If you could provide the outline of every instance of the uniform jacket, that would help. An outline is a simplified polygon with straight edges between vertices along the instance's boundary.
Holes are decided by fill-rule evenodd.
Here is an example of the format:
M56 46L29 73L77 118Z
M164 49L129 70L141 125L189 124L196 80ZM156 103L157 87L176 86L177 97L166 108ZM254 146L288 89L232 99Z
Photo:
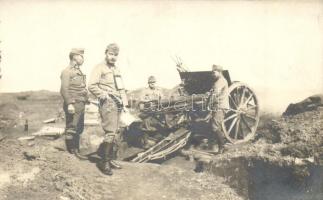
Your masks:
M61 87L60 92L64 100L65 104L70 104L78 102L86 102L88 99L88 92L86 88L86 77L79 68L68 66L62 71L61 76Z
M159 98L162 98L162 94L161 89L156 87L155 89L152 89L148 87L148 88L143 89L143 91L141 93L140 97L141 101L146 101L159 100Z
M221 75L215 82L213 86L213 106L215 106L215 109L225 109L229 108L229 97L228 84L226 79Z
M118 91L115 81L114 76L116 75L120 75L120 72L118 68L114 66L115 67L108 66L105 61L102 63L95 66L91 74L88 88L90 92L100 99L104 99L107 95L112 94L116 96L120 97L120 93Z

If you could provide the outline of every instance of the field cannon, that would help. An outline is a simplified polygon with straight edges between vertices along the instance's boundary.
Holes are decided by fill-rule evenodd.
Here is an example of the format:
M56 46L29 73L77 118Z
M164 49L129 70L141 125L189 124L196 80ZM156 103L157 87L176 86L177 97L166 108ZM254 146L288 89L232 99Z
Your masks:
M138 107L139 111L139 116L143 122L137 125L137 128L144 132L161 132L162 137L159 136L155 145L138 154L130 160L134 162L145 162L162 158L186 146L194 133L192 131L194 124L203 123L207 124L212 111L209 107L210 99L212 94L211 90L215 80L214 79L212 71L200 71L196 72L180 71L178 72L183 83L170 93L169 98L140 103ZM253 90L245 84L240 82L232 82L228 71L224 69L223 74L229 85L229 92L228 96L229 102L229 108L225 108L225 118L222 125L225 136L228 142L235 144L242 143L251 140L255 135L259 120L259 105L258 100Z

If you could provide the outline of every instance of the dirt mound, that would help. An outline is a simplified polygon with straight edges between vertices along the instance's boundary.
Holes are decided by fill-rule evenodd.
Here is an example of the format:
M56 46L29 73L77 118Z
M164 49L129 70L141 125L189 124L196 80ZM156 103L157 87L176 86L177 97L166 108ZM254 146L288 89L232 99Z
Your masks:
M13 103L3 103L1 104L0 105L0 131L3 131L16 125L19 115L19 109L17 105Z
M307 98L300 102L293 104L293 103L288 106L286 110L283 114L285 116L293 115L304 112L309 111L315 110L319 107L322 107L323 105L323 94L317 94L319 95L314 95Z
M224 183L225 179L206 173L194 173L193 171L170 165L162 166L162 165L146 163L143 164L122 162L123 166L123 170L115 170L113 176L106 176L101 173L96 166L97 161L93 159L89 161L80 161L66 152L54 147L64 141L58 140L53 141L39 140L33 141L33 143L21 144L15 140L6 140L0 148L0 154L5 156L0 157L0 175L3 179L0 182L0 194L3 199L11 200L16 199L43 199L45 195L47 199L74 199L78 200L85 199L117 199L124 200L131 199L135 200L148 199L177 199L181 200L210 199L228 199L237 200L242 199L234 190Z
M257 132L257 138L253 141L246 144L236 145L229 146L227 152L222 155L206 158L201 157L200 161L202 169L221 177L226 178L226 183L236 190L238 194L247 199L255 200L262 199L310 199L323 199L323 110L319 108L293 115L277 117L263 117L267 120L263 122Z
M322 149L323 143L323 111L319 110L309 111L295 115L288 116L275 120L270 121L267 125L268 131L266 136L274 135L275 137L274 142L279 142L285 145L285 146L281 151L284 156L289 155L301 158L306 158L311 157L318 153L320 154L320 149ZM274 138L267 138L268 139L272 139Z

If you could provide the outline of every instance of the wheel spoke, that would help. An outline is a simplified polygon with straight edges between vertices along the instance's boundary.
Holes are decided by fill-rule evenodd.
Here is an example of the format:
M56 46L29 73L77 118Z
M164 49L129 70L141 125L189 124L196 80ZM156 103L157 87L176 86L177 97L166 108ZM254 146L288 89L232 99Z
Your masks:
M239 104L241 104L242 103L245 96L245 90L246 92L245 88L243 88L243 92L241 96Z
M251 94L248 98L244 103L244 106L246 106L253 97L253 96L252 92Z
M257 108L257 105L247 104L247 110L249 110Z
M239 129L240 119L238 119L236 124L235 127L235 134L234 138L237 139L238 137L238 133Z
M239 103L238 96L238 92L240 87L239 87L237 88L236 89L236 93L234 95L235 102L237 106Z
M231 95L229 95L229 99L231 99L232 103L233 103L235 108L239 108L238 107L236 103Z
M229 135L236 122L238 118L235 118L232 122L232 123L228 131L229 133Z
M224 108L223 110L227 111L231 111L235 113L239 112L237 111L239 110L228 108Z
M252 130L249 126L245 118L243 117L245 116L241 116L241 118L243 122L249 131L252 132Z
M233 114L224 120L224 122L225 122L237 116L239 114L235 113Z
M244 117L245 115L246 117L255 121L256 121L256 117L253 116L247 113L244 113Z
M240 128L242 137L242 140L245 136L242 125L242 123L239 124Z

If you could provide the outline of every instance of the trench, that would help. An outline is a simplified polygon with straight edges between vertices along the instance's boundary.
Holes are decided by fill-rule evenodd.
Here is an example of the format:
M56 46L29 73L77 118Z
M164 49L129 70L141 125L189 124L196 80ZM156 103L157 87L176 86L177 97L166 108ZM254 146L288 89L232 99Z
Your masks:
M277 163L271 162L265 159L257 158L250 158L241 157L233 159L223 160L219 162L214 162L206 164L202 162L203 167L203 171L225 178L227 184L237 192L238 194L246 199L255 200L287 200L285 199L294 200L319 200L323 199L323 167L311 165L303 166L282 165Z

